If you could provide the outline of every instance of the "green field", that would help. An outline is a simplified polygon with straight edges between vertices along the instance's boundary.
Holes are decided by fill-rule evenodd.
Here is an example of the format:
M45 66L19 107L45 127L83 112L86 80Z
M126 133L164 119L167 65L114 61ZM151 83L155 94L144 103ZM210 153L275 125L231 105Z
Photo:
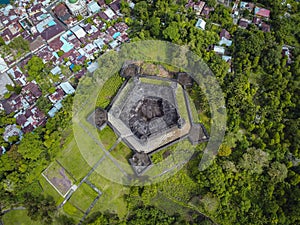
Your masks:
M102 191L102 195L95 205L91 212L91 213L99 211L104 212L108 210L117 213L121 219L122 218L125 217L127 213L127 205L123 195L128 194L129 190L129 187L123 186L123 185L112 182L103 177L99 174L97 172L93 172L89 178L89 181Z
M123 142L121 142L111 151L111 155L116 159L119 161L124 162L122 163L127 163L127 164L129 163L128 159L132 156L132 152L133 153L131 149L126 146Z
M193 120L193 122L197 123L198 121L199 123L199 115L196 108L194 103L192 99L188 94L187 92L187 94L189 99L189 103L191 111L190 113L191 113Z
M71 186L73 185L74 181L72 178L72 177L65 168L60 165L57 161L55 161L50 164L50 165L43 173L43 174L58 190L63 196L67 193Z
M71 175L75 178L76 182L80 181L88 172L90 169L90 167L86 162L82 156L79 150L76 142L74 138L64 150L62 154L62 156L57 159Z
M88 209L90 205L97 196L97 194L88 184L84 183L73 193L73 194L69 201L72 205L84 212Z
M45 196L49 195L53 197L57 205L59 205L63 200L63 198L54 188L42 175L40 175L39 180L39 182L43 189L43 192Z
M63 206L62 211L61 213L66 214L66 215L71 217L79 222L79 220L83 217L84 213L79 209L72 205L72 204L68 202Z
M124 81L123 78L118 75L113 75L115 76L110 77L104 84L98 95L97 101L96 105L97 107L106 108L119 89L123 82Z
M182 87L180 86L178 86L176 92L176 96L178 107L179 113L182 118L186 121L189 121L188 113L186 104L183 91L184 91Z
M42 222L36 221L30 220L32 219L27 216L27 210L14 210L5 214L2 218L3 224L6 225L40 225L41 223Z
M170 86L170 82L164 80L149 78L141 77L140 80L141 82L146 83L157 85L166 86Z
M104 129L98 132L99 133L99 137L102 143L106 149L107 150L109 150L114 144L117 140L118 139L116 135L112 129L108 126L107 125Z

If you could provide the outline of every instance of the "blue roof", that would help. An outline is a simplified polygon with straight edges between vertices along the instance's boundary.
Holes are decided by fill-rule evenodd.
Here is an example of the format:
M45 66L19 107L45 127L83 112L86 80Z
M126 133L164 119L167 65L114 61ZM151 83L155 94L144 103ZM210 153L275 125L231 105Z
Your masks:
M63 46L61 47L61 51L62 49L65 53L71 51L69 50L73 49L74 45L73 44L68 42L64 37L64 35L69 35L71 33L71 34L73 33L69 32L67 33L66 33L60 37L60 39L63 43Z
M62 104L61 101L59 101L53 106L59 110L62 108Z
M48 26L52 26L56 25L56 22L54 20L50 20L48 23Z
M97 3L93 1L94 2L89 3L88 6L89 9L92 13L99 12L101 8L100 7Z
M51 108L51 109L48 113L48 114L50 117L54 117L55 115L58 111L59 110L55 107Z
M113 36L114 40L115 39L121 35L121 33L120 32L116 32Z
M55 52L51 53L58 59L59 57L57 53Z
M72 64L68 67L72 70L73 69L75 65L73 64Z
M65 83L61 83L60 86L66 94L71 94L75 92L75 90L69 82L63 82Z

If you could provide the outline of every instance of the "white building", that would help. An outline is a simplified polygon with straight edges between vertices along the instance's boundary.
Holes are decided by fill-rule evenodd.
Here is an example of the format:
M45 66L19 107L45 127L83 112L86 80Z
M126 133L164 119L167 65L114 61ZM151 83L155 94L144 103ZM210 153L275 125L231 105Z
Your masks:
M110 18L108 19L112 19L115 15L115 13L109 8L108 8L103 12Z
M69 82L64 82L60 84L60 86L66 94L72 94L76 91L75 90Z
M10 85L14 86L14 83L13 82L7 74L8 73L2 73L4 74L0 74L0 97L4 95L4 94L8 92L7 87L6 89L6 85Z
M88 9L91 14L96 14L94 13L100 12L101 8L100 7L96 2L93 1L88 4Z
M206 22L202 19L198 19L197 24L196 22L196 27L201 29L204 30L205 30Z
M219 44L220 46L225 45L228 47L230 47L232 45L232 41L227 39L224 37L223 36L219 42Z
M81 15L84 16L87 14L87 6L85 0L67 0L66 3L66 5L69 9L71 13L75 16Z
M83 28L78 25L77 25L72 28L71 29L71 30L79 40L81 38L84 37L85 37L86 33L83 29Z
M213 48L214 52L216 52L218 54L224 55L225 51L225 48L221 46L214 46L214 50Z

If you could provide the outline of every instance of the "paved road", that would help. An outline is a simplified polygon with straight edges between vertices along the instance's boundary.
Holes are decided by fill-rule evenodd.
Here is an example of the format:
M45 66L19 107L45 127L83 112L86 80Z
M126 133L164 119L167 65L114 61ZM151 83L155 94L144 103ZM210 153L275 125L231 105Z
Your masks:
M25 210L26 208L22 206L18 207L17 207L10 209L8 209L3 211L2 210L0 214L3 215L11 211L16 210Z

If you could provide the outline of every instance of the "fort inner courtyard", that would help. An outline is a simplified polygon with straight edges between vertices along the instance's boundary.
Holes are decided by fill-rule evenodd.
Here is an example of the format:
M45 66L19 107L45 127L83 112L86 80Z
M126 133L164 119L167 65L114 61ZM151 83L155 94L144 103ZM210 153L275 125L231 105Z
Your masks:
M111 107L108 111L108 123L113 129L123 140L129 147L137 152L149 153L175 140L188 134L191 127L190 120L188 116L187 106L185 101L178 102L177 96L184 97L183 87L177 82L166 79L150 77L135 77L129 79L125 85L121 88L112 103Z

